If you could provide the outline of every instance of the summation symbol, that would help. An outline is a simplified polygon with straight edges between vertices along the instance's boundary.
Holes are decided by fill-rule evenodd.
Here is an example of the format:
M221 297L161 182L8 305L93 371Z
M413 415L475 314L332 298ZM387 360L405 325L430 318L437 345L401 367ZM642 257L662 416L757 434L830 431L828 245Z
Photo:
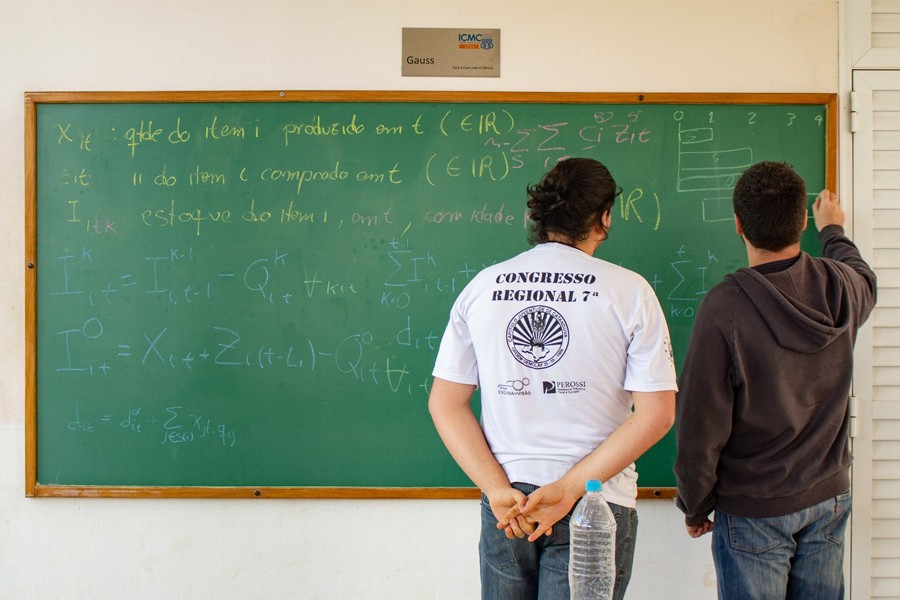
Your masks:
M711 250L706 250L706 256L698 260L688 256L688 248L682 244L675 252L676 256L669 264L675 275L674 281L660 293L660 286L667 281L655 273L650 281L659 296L670 303L668 313L670 317L675 318L685 317L690 318L695 316L698 303L708 291L710 278L709 274L710 268L719 262L717 255Z

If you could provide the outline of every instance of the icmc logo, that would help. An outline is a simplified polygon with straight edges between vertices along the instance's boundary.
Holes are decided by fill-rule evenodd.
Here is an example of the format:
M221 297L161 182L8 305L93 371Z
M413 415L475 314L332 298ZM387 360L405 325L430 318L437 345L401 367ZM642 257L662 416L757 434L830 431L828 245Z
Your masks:
M494 46L494 41L491 34L485 35L478 33L460 33L458 36L458 40L460 44L478 44L479 47L484 50L491 50ZM475 47L473 46L465 46L468 47Z
M569 341L569 332L568 327L562 315L552 308L540 305L526 308L514 316L508 324L506 338L508 348L517 361L526 366L537 369L544 369L557 363L566 352Z

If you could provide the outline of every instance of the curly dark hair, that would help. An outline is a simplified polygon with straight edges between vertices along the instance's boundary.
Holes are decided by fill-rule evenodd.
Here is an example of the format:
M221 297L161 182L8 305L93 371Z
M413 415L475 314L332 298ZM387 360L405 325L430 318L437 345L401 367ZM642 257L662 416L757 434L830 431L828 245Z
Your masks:
M606 166L595 160L587 158L568 158L557 163L538 183L527 187L529 215L532 222L529 243L534 244L547 242L552 234L574 245L588 238L593 227L598 222L603 229L602 215L613 207L616 197L621 191Z

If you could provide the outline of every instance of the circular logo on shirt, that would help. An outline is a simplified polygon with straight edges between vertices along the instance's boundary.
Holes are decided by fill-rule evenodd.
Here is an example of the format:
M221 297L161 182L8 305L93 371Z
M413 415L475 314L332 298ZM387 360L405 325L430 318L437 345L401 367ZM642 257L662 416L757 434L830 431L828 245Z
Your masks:
M537 369L544 369L557 363L566 352L569 341L569 329L562 315L552 308L540 305L527 308L516 314L510 321L507 328L506 339L509 350L518 362L526 366Z

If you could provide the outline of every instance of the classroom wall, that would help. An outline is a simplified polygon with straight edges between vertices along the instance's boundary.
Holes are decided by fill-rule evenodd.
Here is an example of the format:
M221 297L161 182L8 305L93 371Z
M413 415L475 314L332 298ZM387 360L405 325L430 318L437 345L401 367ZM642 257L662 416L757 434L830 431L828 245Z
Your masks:
M23 95L24 91L139 90L321 89L684 92L838 92L838 9L836 0L745 0L450 1L177 1L52 2L0 0L0 217L6 228L0 240L0 336L6 347L0 362L0 598L261 598L265 597L410 599L478 597L478 503L473 500L348 500L28 499L24 497L24 282ZM708 539L688 539L671 500L639 501L641 525L630 599L716 597ZM401 78L401 31L401 27L499 28L502 32L502 78Z

